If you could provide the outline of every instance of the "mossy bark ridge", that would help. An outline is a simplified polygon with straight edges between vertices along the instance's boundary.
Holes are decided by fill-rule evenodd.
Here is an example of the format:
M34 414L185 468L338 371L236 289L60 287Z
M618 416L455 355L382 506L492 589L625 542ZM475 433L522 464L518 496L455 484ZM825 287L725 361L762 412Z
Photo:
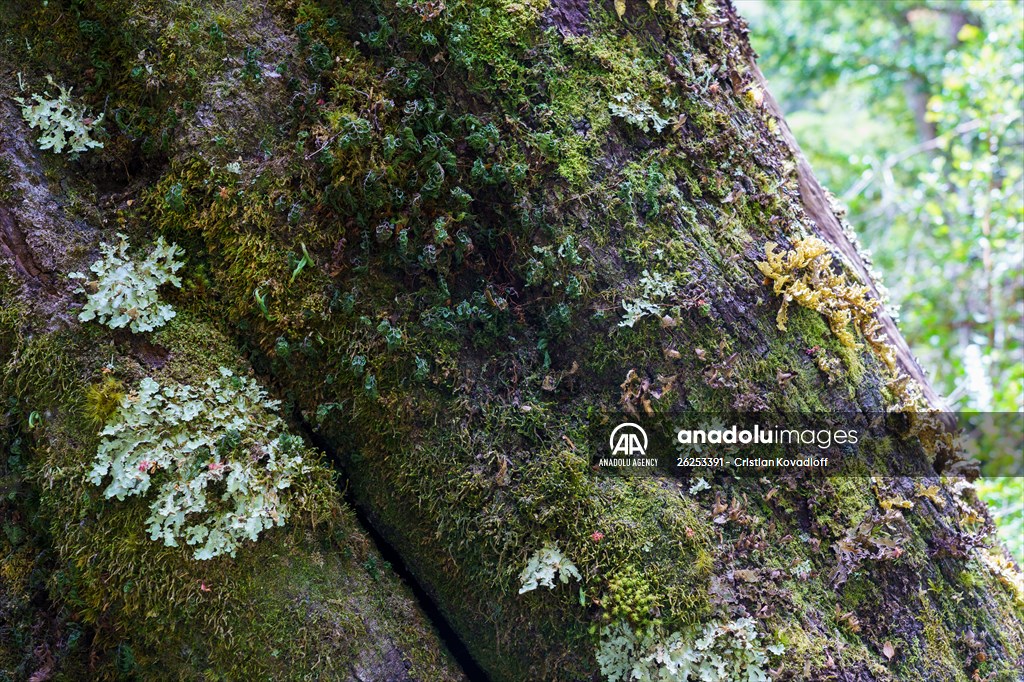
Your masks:
M340 469L364 518L389 542L486 674L494 680L583 680L715 670L720 679L1011 680L1024 654L1019 571L1001 554L985 509L964 480L938 473L917 479L886 477L885 460L930 463L935 454L909 441L877 444L875 477L820 480L714 477L707 489L671 476L608 477L591 470L591 422L601 409L667 415L679 408L713 413L868 412L925 407L934 396L878 302L860 255L794 146L754 64L742 21L725 1L429 0L218 2L53 0L0 7L2 89L36 93L50 75L104 120L90 134L104 145L71 157L40 150L16 103L0 104L0 352L11 519L0 591L2 613L47 624L0 651L5 669L101 670L107 676L168 670L180 677L336 677L356 679L457 679L460 673L411 597L339 497L329 470ZM107 500L88 479L114 378L130 393L144 378L198 387L223 367L248 375L281 401L283 418L329 455L290 490L296 508L286 526L269 528L230 557L196 561L191 547L169 547L148 538L146 499ZM183 248L180 289L159 290L177 313L155 332L133 333L77 320L84 297L67 274L86 271L121 232L144 254L160 237ZM776 290L793 295L783 319ZM32 610L30 588L50 606Z

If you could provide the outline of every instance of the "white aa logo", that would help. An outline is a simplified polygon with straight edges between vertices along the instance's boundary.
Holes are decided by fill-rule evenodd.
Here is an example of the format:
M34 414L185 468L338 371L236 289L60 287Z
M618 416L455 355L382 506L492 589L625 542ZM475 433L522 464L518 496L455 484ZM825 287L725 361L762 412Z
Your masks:
M621 454L626 456L645 455L648 444L648 438L644 429L636 423L623 423L614 428L609 439L609 445L613 456Z

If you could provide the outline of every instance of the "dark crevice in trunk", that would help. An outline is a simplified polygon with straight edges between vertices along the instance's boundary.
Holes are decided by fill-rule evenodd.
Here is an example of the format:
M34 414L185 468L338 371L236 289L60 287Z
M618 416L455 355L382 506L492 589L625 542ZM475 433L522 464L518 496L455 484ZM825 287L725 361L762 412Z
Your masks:
M473 682L489 682L490 678L472 656L467 646L426 588L418 580L397 549L374 525L369 514L355 497L340 458L327 440L322 437L297 413L292 416L305 437L314 445L326 454L333 468L339 475L338 484L345 502L354 511L360 527L372 540L378 552L410 590L418 606L433 626L441 640L467 679Z
M20 228L14 216L6 207L0 206L0 254L5 255L14 266L16 271L26 280L35 282L42 286L45 290L52 293L54 289L53 277L51 273L47 273L37 261Z

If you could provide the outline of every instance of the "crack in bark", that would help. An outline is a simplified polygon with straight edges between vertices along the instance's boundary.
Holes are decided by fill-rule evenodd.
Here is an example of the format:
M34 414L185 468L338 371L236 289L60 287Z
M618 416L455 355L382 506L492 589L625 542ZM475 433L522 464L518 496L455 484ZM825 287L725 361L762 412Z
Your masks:
M47 272L40 266L16 221L12 211L0 205L0 251L11 260L17 272L27 280L36 282L49 292L54 292L54 283L52 274Z
M420 611L432 625L438 637L450 654L455 664L468 680L475 682L488 682L490 677L472 656L466 643L438 605L425 586L416 576L399 551L375 525L368 510L358 502L340 458L327 440L321 435L297 412L293 417L309 442L325 453L339 477L338 485L345 503L354 511L357 523L371 540L381 556L409 589Z

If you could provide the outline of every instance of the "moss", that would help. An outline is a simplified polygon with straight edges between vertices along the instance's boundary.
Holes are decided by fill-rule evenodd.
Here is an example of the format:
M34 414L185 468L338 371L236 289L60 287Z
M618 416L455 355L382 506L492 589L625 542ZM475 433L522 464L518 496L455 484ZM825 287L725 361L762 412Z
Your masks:
M23 324L25 312L25 308L23 304L17 297L19 287L5 263L0 263L0 363L8 364L14 351L23 344Z
M922 594L919 620L923 637L919 665L908 667L908 671L923 669L929 677L936 679L968 680L968 674L962 670L964 663L961 657L955 649L952 634L940 617L927 594ZM916 649L918 644L914 642L912 646Z
M547 4L547 0L529 0L525 2L510 2L506 0L490 0L483 3L454 2L447 6L444 19L446 24L448 45L454 61L467 71L478 88L492 91L503 90L512 101L527 101L527 91L532 88L533 75L525 54L533 47L529 38Z
M144 676L157 673L168 679L193 679L196 672L206 670L220 677L298 679L311 674L342 674L354 667L372 666L391 655L390 647L401 647L425 658L414 669L426 679L439 679L438 670L446 664L438 655L419 648L429 629L407 601L396 597L400 587L393 577L376 582L360 575L362 563L375 554L361 537L350 515L334 516L333 539L300 528L275 534L241 552L237 561L193 562L185 553L154 544L143 532L144 504L114 510L109 504L97 509L95 503L60 513L57 518L84 517L92 520L84 530L62 534L62 553L73 557L76 547L90 547L89 561L71 561L57 577L66 597L86 623L97 624L113 618L119 634L131 642L137 673ZM377 652L366 646L377 641Z
M606 145L613 122L608 104L614 96L629 92L656 102L669 95L669 84L634 35L595 27L594 32L549 43L550 59L561 67L546 72L545 82L550 102L546 120L558 142L558 172L576 190L584 188L595 173L601 150Z
M206 377L217 376L219 366L241 371L244 366L237 353L232 347L229 337L193 313L181 312L164 327L152 335L153 350L162 361L166 352L165 362L156 374L167 377L182 383L200 384Z
M703 410L729 415L764 405L772 413L877 409L885 383L870 355L855 352L816 311L796 308L781 336L757 267L762 238L797 232L803 218L795 185L767 120L745 89L750 80L734 51L736 27L708 24L713 3L691 3L679 17L638 4L619 22L611 5L590 4L589 19L570 31L554 22L546 2L273 2L267 12L235 3L100 3L77 31L69 18L38 9L24 29L62 55L76 51L109 61L114 80L92 80L97 105L110 90L121 117L109 149L143 162L142 189L131 209L102 215L133 235L157 232L182 244L190 256L177 318L143 343L93 336L77 341L72 384L18 386L28 403L63 405L38 434L39 476L64 569L56 580L66 601L142 672L300 676L321 655L337 671L370 641L383 645L401 629L387 613L397 592L381 559L364 545L325 479L308 482L308 515L313 529L281 530L233 563L189 564L138 531L146 509L136 504L106 503L80 481L94 444L89 431L71 429L77 394L103 378L101 367L114 352L117 376L127 383L147 374L193 383L220 365L246 366L234 345L287 402L336 451L352 490L495 679L571 679L592 676L595 627L606 613L673 629L706 624L726 612L751 612L790 647L783 664L789 674L825 677L831 657L837 664L882 679L892 678L879 651L882 631L869 627L867 613L890 608L889 616L924 608L914 602L882 604L883 586L918 583L926 567L924 529L906 543L906 556L853 576L837 595L827 581L835 565L833 545L877 506L875 494L854 478L769 484L754 479L713 478L714 493L690 494L688 482L674 477L613 478L591 470L594 413L619 408L625 382L667 420L673 409ZM554 541L581 570L580 585L518 595L518 574L538 546ZM621 301L635 291L642 270L654 270L677 285L665 307L671 321L641 320L633 329L619 328ZM612 98L628 91L672 121L661 133L646 131L611 113ZM901 634L902 677L925 673L927 647L913 631ZM415 627L406 650L427 672L445 670ZM958 611L944 613L929 635L944 660ZM872 443L872 455L907 455L905 443ZM834 614L836 605L863 616L858 634ZM981 594L993 580L979 574L969 591ZM1020 650L1010 634L994 657ZM991 614L1011 613L1010 601L985 606ZM174 653L157 647L161 636L182 644ZM31 355L31 367L47 361L45 347ZM138 58L140 43L161 48ZM36 341L12 335L19 350ZM40 73L50 60L26 60ZM81 54L66 68L81 73Z
M10 160L6 158L0 158L0 204L10 204L17 200L21 194L16 185L17 180Z
M194 679L198 673L229 679L264 677L305 680L313 671L345 675L354 669L377 675L385 661L406 660L409 673L421 679L454 679L452 668L429 627L391 571L377 571L371 579L363 567L367 562L384 563L342 503L333 477L321 462L296 486L297 513L287 529L272 531L265 539L241 549L238 558L196 562L185 548L169 548L146 537L147 502L105 500L86 478L95 448L95 431L79 424L83 394L87 412L98 412L122 387L113 374L88 387L81 377L97 371L103 361L78 365L77 359L96 346L94 336L53 333L20 342L4 376L21 404L49 408L32 442L32 475L39 497L37 516L53 536L58 565L50 582L50 596L71 611L82 624L93 629L97 678L115 678L127 673L171 679ZM153 337L168 348L170 360L157 373L192 376L227 356L239 367L223 337L185 313ZM127 376L150 370L115 352L111 366ZM57 370L54 378L42 378L42 362Z
M122 382L113 377L107 377L103 380L90 385L85 394L85 410L86 416L98 429L107 422L117 409L125 396L125 390Z
M7 395L26 400L23 404L25 409L42 413L57 407L61 397L67 399L68 394L75 394L73 400L76 406L81 396L74 392L74 364L65 351L72 340L71 334L64 332L23 336L14 348L3 372L3 387Z

